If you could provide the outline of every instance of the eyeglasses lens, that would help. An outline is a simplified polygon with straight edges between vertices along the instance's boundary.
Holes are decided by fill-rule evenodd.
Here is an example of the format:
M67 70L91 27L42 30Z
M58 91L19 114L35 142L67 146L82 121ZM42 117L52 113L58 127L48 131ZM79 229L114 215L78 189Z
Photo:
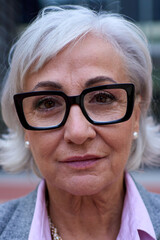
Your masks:
M23 103L23 109L26 120L30 126L35 127L46 127L55 126L59 125L62 121L64 117L66 109L66 103L63 97L56 95L38 95L40 96L35 96L24 98Z
M88 116L94 121L99 122L108 122L118 120L124 117L126 113L127 109L127 94L125 90L123 89L105 89L98 91L94 91L87 94L84 99L84 106Z

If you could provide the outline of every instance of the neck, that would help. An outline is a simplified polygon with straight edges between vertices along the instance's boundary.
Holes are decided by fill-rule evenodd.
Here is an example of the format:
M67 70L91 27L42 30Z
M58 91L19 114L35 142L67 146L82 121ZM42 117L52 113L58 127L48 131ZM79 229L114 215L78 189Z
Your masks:
M106 239L106 235L110 239L116 239L119 231L123 206L125 192L123 182L120 184L113 184L105 189L104 188L101 192L91 196L75 196L63 191L59 189L53 188L47 185L48 190L49 194L49 214L54 224L57 228L63 240L64 239L87 239L98 239L100 235L102 239Z

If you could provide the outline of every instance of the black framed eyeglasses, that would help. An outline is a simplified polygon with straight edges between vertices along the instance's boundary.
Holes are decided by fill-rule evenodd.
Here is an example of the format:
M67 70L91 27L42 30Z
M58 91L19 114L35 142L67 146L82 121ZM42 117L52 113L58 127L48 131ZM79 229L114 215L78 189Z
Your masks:
M134 94L135 90L134 85L130 83L124 84L114 84L98 86L86 89L82 91L80 95L74 96L67 96L64 92L60 91L38 91L21 93L14 95L14 100L17 113L20 121L22 125L25 129L32 130L46 130L58 128L64 125L66 122L72 105L78 105L81 109L82 113L89 122L96 125L103 125L120 123L128 120L131 116L133 111L134 101Z

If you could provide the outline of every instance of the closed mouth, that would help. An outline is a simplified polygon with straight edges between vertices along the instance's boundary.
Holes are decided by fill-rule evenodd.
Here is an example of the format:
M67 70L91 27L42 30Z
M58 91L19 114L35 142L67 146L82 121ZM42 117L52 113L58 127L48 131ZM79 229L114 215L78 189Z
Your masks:
M89 155L85 156L76 156L69 158L68 158L60 162L64 164L65 164L74 168L83 168L81 169L87 168L93 166L97 162L103 158L101 157L100 157L93 155Z

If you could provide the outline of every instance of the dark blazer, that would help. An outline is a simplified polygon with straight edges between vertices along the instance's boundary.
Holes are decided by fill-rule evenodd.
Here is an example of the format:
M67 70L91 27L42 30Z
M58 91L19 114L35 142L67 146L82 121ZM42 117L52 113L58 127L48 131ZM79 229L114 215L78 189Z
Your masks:
M34 212L37 194L37 190L36 190L31 193L25 197L10 201L6 203L0 205L0 240L27 240L28 238ZM150 216L153 225L157 238L157 240L160 240L160 195L156 194L150 193L143 188L142 186L138 185L137 186L138 190L142 198Z

